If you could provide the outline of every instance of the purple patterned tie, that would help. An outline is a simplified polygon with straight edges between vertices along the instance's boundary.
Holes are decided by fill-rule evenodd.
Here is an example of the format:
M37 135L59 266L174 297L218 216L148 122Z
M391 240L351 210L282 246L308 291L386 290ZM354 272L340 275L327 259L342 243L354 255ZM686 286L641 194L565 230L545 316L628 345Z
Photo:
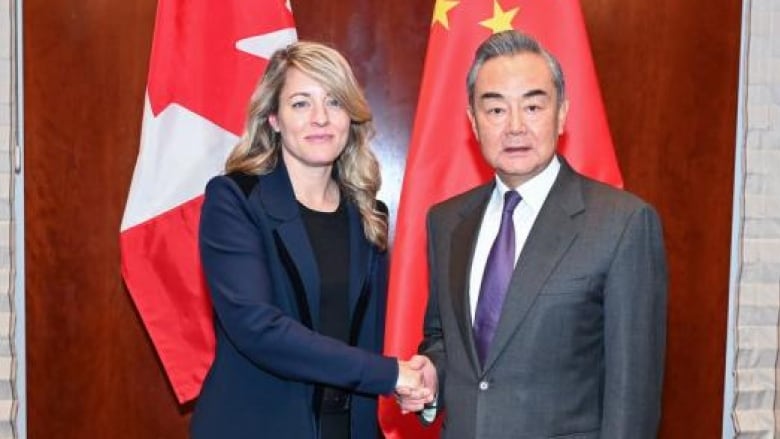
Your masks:
M478 299L473 330L480 363L484 365L491 342L495 333L504 300L514 268L515 256L515 234L512 216L514 210L522 198L517 192L511 190L504 193L504 206L499 231L488 256L481 284L480 294Z

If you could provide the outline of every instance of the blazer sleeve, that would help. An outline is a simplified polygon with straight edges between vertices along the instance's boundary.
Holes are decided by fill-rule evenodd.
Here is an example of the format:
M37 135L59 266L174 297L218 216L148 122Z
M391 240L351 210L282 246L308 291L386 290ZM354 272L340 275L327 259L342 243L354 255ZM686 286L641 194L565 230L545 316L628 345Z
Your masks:
M217 319L232 344L257 367L285 379L329 385L371 394L386 394L393 390L397 379L398 367L396 360L351 346L340 341L312 331L274 304L271 259L266 249L273 248L270 232L255 224L246 198L237 185L226 177L216 177L207 184L200 226L200 247L202 263Z
M423 339L418 349L419 353L430 358L436 368L438 385L437 398L437 415L445 408L443 391L445 378L446 356L445 344L439 306L439 290L436 273L437 262L436 239L436 227L433 220L434 212L429 212L427 220L427 252L429 275L428 301L424 318ZM419 417L424 423L428 423L426 418Z
M660 419L666 331L667 271L660 220L654 210L645 204L630 216L623 231L605 281L604 302L605 371L604 408L602 422L602 438L656 438Z

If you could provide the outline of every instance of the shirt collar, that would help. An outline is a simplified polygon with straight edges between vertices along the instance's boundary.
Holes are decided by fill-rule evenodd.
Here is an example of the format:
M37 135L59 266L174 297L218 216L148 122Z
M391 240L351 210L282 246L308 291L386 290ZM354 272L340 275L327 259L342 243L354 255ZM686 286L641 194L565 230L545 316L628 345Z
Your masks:
M541 208L555 181L559 172L561 165L556 154L547 166L539 174L514 189L522 196L523 201L529 205L534 211L538 212ZM493 196L498 195L500 200L504 193L510 189L496 174L495 178L496 184L496 189Z

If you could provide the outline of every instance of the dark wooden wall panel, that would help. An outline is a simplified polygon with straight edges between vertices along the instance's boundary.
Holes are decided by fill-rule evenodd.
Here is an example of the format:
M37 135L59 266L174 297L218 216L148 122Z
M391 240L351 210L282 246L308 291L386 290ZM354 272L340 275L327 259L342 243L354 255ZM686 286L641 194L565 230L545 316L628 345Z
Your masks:
M138 147L143 98L156 2L150 0L24 1L25 24L26 246L28 389L29 438L185 438L190 407L178 407L119 275L118 230ZM720 437L722 399L740 15L741 2L588 0L583 6L617 152L628 188L654 203L663 217L671 270L669 336L662 438ZM412 2L292 0L300 38L327 41L342 50L352 62L374 109L378 131L376 143L384 174L383 196L395 210L421 74L433 0Z
M28 438L167 438L184 437L186 422L167 384L161 368L123 284L119 273L118 230L138 148L147 66L156 3L151 1L63 1L29 0L24 2L25 54L26 263L28 406Z
M663 219L670 271L669 316L662 438L715 438L721 436L733 181L733 172L741 13L741 2L737 0L713 2L699 0L683 2L672 0L623 2L612 0L583 1L593 49L612 132L626 187L652 202L658 209Z

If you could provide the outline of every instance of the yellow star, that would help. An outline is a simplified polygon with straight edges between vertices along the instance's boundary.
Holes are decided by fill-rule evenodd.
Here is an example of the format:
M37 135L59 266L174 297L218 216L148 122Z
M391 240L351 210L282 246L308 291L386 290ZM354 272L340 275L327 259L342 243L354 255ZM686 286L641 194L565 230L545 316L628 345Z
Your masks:
M494 34L505 30L509 30L513 28L511 23L518 11L519 7L506 11L502 10L498 0L494 0L493 17L487 20L481 21L480 25L491 29Z
M450 9L454 8L460 1L444 0L437 0L434 7L434 11L432 23L432 27L435 23L439 22L445 29L449 29L448 13Z

